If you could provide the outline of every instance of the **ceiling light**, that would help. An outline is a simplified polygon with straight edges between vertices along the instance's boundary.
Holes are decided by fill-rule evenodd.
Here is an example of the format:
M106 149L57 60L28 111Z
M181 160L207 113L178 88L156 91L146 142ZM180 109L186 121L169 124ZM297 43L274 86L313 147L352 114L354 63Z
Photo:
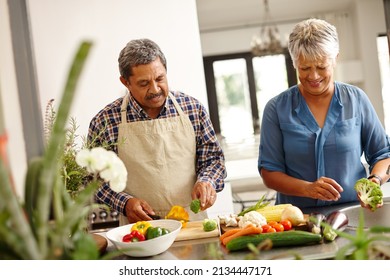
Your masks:
M253 55L258 56L262 56L282 53L283 49L280 38L280 34L278 29L276 25L272 23L269 9L268 0L264 0L264 6L265 12L264 21L259 33L254 35L251 42L251 51Z

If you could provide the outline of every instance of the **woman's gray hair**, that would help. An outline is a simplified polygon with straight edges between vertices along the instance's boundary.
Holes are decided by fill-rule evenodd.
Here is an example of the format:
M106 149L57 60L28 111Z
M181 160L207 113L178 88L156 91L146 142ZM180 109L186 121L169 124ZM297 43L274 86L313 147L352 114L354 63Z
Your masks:
M292 32L290 33L288 47L295 69L300 56L306 59L315 60L323 58L331 58L334 63L339 52L339 42L336 27L325 21L320 19L308 19L296 24Z
M159 58L166 70L167 69L167 65L165 56L158 45L150 39L138 39L128 42L127 44L121 51L118 58L119 70L121 76L127 79L132 75L132 67L140 65L148 64Z

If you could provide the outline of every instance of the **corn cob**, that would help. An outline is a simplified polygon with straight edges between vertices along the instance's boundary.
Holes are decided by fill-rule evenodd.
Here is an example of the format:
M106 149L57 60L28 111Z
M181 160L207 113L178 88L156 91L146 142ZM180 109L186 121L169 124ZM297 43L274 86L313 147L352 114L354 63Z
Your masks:
M293 205L291 204L281 204L277 205L268 205L266 206L256 210L257 212L261 214L266 218L267 222L272 221L280 222L281 220L281 215L283 211L286 207Z

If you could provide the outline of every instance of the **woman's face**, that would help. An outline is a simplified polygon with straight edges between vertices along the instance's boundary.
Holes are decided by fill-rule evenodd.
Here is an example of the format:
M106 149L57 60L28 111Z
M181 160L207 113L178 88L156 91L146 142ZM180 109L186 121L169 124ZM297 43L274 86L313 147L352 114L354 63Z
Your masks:
M326 58L314 60L306 59L301 56L300 57L297 63L298 77L301 84L300 90L301 88L303 94L307 94L315 96L319 96L328 93L333 93L333 83L334 67L335 63L332 59Z

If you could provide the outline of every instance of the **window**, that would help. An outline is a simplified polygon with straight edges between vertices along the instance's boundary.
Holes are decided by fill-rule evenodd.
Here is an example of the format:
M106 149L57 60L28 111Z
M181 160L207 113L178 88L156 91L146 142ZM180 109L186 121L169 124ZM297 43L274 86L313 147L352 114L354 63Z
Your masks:
M386 35L382 35L377 37L377 42L378 56L381 76L382 90L382 94L384 110L384 124L387 134L390 134L390 113L388 109L390 106L390 79L389 81L390 73L390 67L389 50L388 39Z
M259 134L261 127L261 119L265 105L270 99L289 87L297 83L296 73L291 61L289 54L287 53L259 57L255 57L250 53L243 53L227 55L205 57L204 62L210 114L216 133L220 134L226 143L239 143Z

